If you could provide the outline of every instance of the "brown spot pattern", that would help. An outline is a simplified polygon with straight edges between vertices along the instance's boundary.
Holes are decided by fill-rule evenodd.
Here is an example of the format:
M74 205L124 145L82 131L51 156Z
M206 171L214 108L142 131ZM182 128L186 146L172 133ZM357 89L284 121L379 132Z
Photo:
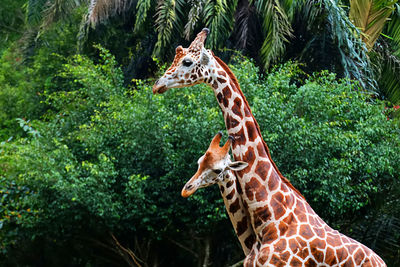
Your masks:
M284 267L285 265L286 264L282 261L281 260L278 256L274 254L271 259L270 263L274 266L280 267Z
M325 259L325 263L326 263L332 266L333 265L337 263L337 262L333 249L330 247L329 246L326 250Z
M236 228L236 232L238 236L241 236L247 229L248 223L246 215L245 217L243 217L241 221L238 221Z
M257 208L256 208L253 215L254 217L254 226L257 227L261 225L263 223L267 222L270 217L270 214L267 208L261 207ZM276 228L275 231L276 233Z
M281 252L286 249L287 243L285 239L280 239L275 245L274 247L274 251L279 252L277 253Z
M258 155L261 157L265 157L263 158L267 157L266 151L264 146L262 142L259 142L257 145Z
M356 266L357 265L360 265L365 256L365 255L361 248L359 248L356 252L353 257L355 261Z
M227 195L226 194L226 199L230 200L231 199L232 199L236 192L235 188L233 188L231 192Z
M242 100L238 97L237 96L234 100L234 105L240 108L241 108L242 102Z
M273 171L271 174L271 175L268 180L268 187L270 191L273 191L277 189L279 185L279 181L276 175L275 176ZM256 174L260 175L263 173L258 173ZM266 179L264 178L260 177L263 179ZM257 168L256 171L257 173ZM260 161L259 163L261 163Z
M354 262L353 262L352 258L348 258L350 259L346 261L343 265L345 267L353 267L354 266Z
M234 144L236 145L241 144L245 144L246 140L244 131L243 126L235 135L235 140Z
M282 194L278 192L279 193L274 194L274 195L271 200L270 204L274 212L275 218L277 220L282 217L285 213L285 208L282 204L282 201L278 201L281 199L283 199L283 198Z
M279 231L281 236L285 235L286 232L288 228L288 226L285 222L281 221L283 222L280 222L279 227Z
M249 147L244 156L242 160L246 162L247 164L248 162L248 166L247 169L251 169L252 166L256 158L255 156L254 149L251 147Z
M317 248L313 246L311 246L311 253L316 260L317 262L322 263L324 260L324 253Z
M219 103L222 103L223 95L220 93L217 94L217 99Z
M268 244L274 241L278 237L277 232L277 230L274 224L273 223L269 223L262 231L262 242L266 244Z
M297 254L298 256L304 260L309 254L310 254L308 249L307 247L303 247Z
M241 118L243 118L243 116L241 112L241 110L239 106L233 105L231 109L234 114Z
M222 78L218 77L217 76L217 81L221 84L226 83L226 80Z
M322 228L317 227L313 229L315 230L314 231L318 237L323 238L325 238L325 230Z
M231 204L229 208L229 212L231 212L233 214L237 212L240 208L240 205L239 198L235 198L237 199Z
M247 121L245 124L247 129L249 141L251 142L255 142L254 141L257 137L258 136L258 132L254 123L250 121Z
M309 239L315 235L313 234L312 230L308 224L304 225L302 225L300 226L300 230L299 234L306 239Z
M218 73L217 71L218 75L222 75L222 76L226 77L226 75L225 71L218 71Z
M348 254L345 248L341 247L343 248L339 248L336 250L336 254L339 262L340 262L345 259L347 258Z
M269 254L269 249L268 247L264 247L260 252L260 256L258 257L258 261L261 265L265 264L265 263L267 260L270 253Z
M226 126L227 124L229 128L234 128L239 125L240 122L228 114L227 115L226 122Z
M293 257L290 263L290 266L293 267L302 266L302 262L298 259L299 258Z
M280 254L280 257L282 261L287 262L290 256L290 255L289 251L287 251L285 252Z
M225 189L224 186L221 185L220 188L221 193L224 193Z
M305 266L309 267L313 267L318 265L317 264L312 258L310 258L305 262Z
M291 238L293 239L289 239L289 247L293 253L297 253L295 252L297 251L299 246L295 238Z
M222 91L223 94L225 98L229 98L227 99L231 98L232 95L231 90L229 87L230 86L227 86L223 88Z
M255 172L261 179L265 181L267 179L268 173L269 170L271 166L269 162L263 161L259 161L255 170ZM271 178L272 178L274 171L273 169L271 173ZM273 179L276 180L277 182L277 179Z
M251 249L255 241L255 239L254 235L251 235L247 237L244 241L245 244L247 248Z

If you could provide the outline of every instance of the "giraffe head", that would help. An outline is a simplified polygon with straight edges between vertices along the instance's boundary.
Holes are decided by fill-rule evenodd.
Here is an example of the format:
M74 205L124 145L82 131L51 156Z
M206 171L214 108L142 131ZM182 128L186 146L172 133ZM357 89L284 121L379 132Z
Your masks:
M184 48L181 46L176 47L176 54L173 63L161 78L153 85L153 93L163 93L171 88L177 88L190 86L204 82L210 76L209 68L210 62L213 58L213 55L211 51L204 48L204 42L206 39L209 32L208 28L204 28L197 36L188 48Z
M225 146L220 147L219 145L222 135L220 131L213 139L208 149L204 155L198 160L198 170L194 175L186 184L182 190L181 194L183 197L187 197L191 195L199 188L207 187L213 184L221 182L227 178L226 171L238 171L246 168L248 164L245 162L240 161L232 162L230 158L229 151L232 141L231 136L224 145Z

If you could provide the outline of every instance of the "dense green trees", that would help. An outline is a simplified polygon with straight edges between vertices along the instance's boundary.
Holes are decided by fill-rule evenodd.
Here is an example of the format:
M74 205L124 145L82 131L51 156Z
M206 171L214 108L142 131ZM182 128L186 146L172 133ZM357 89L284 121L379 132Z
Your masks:
M0 235L2 255L2 262L10 265L39 263L47 266L68 264L81 265L134 264L134 260L143 260L145 266L155 264L192 265L208 261L217 267L241 260L240 248L230 227L217 188L203 190L188 200L180 197L180 189L196 169L196 160L204 151L215 132L223 129L224 125L213 95L205 85L173 90L163 96L151 95L151 84L136 79L134 88L124 88L122 72L112 55L101 47L97 47L100 51L100 62L96 64L85 56L77 55L69 59L58 75L66 89L46 94L46 101L50 108L45 119L32 122L20 121L25 137L1 145L0 162L2 173ZM232 66L259 122L265 138L280 169L305 195L317 212L335 226L347 232L356 229L354 219L364 222L363 215L374 206L377 213L389 201L399 201L390 193L399 188L399 157L400 149L399 130L394 120L385 118L383 102L368 100L367 95L356 90L356 84L336 80L334 74L324 73L307 76L293 63L286 64L262 79L253 63L240 57L241 64ZM376 249L382 240L378 238L367 244ZM394 209L384 215L396 218L398 210ZM132 258L122 246L128 248L137 256ZM207 247L211 252L210 258L205 257ZM354 236L365 242L363 234ZM69 259L63 263L60 258Z
M395 2L381 1L369 10L364 10L360 1L215 1L134 1L6 0L0 9L0 61L0 266L83 266L138 265L189 266L210 263L214 266L226 266L242 259L242 253L227 219L217 188L202 190L190 199L182 199L179 193L186 180L195 172L197 159L207 147L213 135L224 127L214 96L206 86L172 90L162 97L151 95L152 80L142 79L154 76L172 56L177 45L186 44L204 25L212 29L206 46L231 63L279 168L306 197L316 211L333 226L372 247L392 266L400 264L400 205L399 76L399 6ZM237 57L231 48L240 50L254 60ZM366 26L374 11L381 18ZM301 62L272 66L291 59ZM341 80L340 77L351 77L358 81Z

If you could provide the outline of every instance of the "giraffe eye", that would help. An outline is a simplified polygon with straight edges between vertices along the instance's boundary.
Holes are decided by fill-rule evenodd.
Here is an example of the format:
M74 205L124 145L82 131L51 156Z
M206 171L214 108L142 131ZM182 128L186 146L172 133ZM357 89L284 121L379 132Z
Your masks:
M191 66L193 62L192 61L188 59L184 59L182 62L183 66L187 67Z
M221 173L222 170L220 169L213 169L212 171L217 174L217 175Z

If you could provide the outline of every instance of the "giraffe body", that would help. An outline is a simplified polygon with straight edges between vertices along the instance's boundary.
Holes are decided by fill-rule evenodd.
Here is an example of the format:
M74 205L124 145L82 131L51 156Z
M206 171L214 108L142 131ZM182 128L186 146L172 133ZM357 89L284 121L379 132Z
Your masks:
M161 79L153 87L153 93L162 93L171 88L188 86L203 82L212 87L222 112L228 133L234 138L232 145L233 156L236 161L243 161L249 164L246 168L236 173L241 188L244 207L248 210L252 227L256 236L256 244L246 259L245 266L386 266L380 257L367 247L354 240L343 235L329 227L313 210L297 189L281 174L270 156L269 150L262 137L259 127L243 94L236 78L227 65L202 46L208 31L203 29L198 35L189 48L185 49L178 47L174 62Z
M237 180L234 170L239 170L247 166L247 163L241 162L231 162L229 154L229 147L232 140L228 140L224 146L220 149L219 144L222 134L218 133L213 139L207 151L198 161L198 170L195 174L186 184L182 190L182 196L187 197L194 193L199 188L207 187L214 184L218 184L227 212L245 255L247 256L252 249L256 238L250 222L250 218L247 211L244 207L242 197L240 193L241 188Z

